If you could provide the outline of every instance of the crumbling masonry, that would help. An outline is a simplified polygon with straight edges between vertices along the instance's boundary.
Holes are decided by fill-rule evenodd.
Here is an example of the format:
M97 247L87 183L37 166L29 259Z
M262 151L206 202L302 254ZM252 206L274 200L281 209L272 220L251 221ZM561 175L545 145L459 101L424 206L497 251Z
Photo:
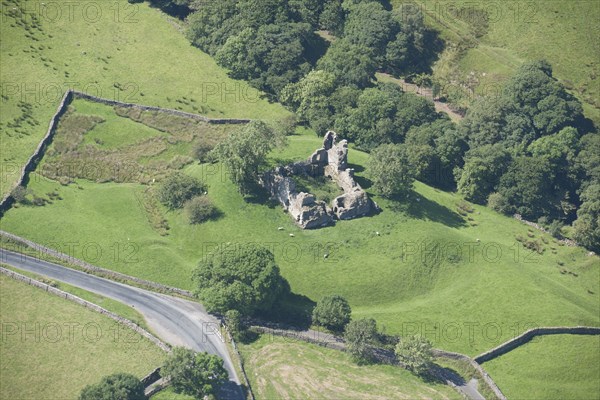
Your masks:
M330 130L324 138L323 147L315 151L308 160L278 167L262 175L262 183L272 197L281 203L286 211L292 216L297 224L305 229L313 229L333 224L337 220L345 220L360 217L379 210L378 206L369 198L367 194L354 179L354 170L347 165L348 144L346 140L342 140L337 144L337 135ZM303 192L297 193L293 175L325 176L331 179L345 192L333 200L330 205L317 199L313 194Z

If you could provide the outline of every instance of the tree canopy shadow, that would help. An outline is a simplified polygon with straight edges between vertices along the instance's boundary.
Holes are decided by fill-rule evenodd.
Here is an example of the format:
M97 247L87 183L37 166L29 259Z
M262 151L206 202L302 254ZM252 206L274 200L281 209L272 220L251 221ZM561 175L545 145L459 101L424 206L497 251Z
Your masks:
M149 4L151 7L158 8L165 13L182 21L191 14L193 10L185 4L180 4L177 2L172 2L165 0L149 0ZM130 1L128 3L134 3L134 1ZM142 2L140 1L135 1L136 2Z
M393 211L402 212L413 218L431 221L441 223L449 227L456 228L466 226L465 220L457 213L442 205L428 199L413 191L411 191L409 195L392 198L393 203L390 207Z
M280 301L275 305L271 311L260 316L271 322L280 323L293 326L295 329L302 330L310 329L312 312L317 303L306 296L294 293L290 291L282 297Z
M466 383L462 376L452 369L445 367L439 365L434 363L429 369L428 371L423 374L419 375L421 379L425 382L429 384L446 384L446 381L450 381L457 386L461 386Z
M256 204L265 205L271 209L275 209L279 204L279 203L271 198L267 190L258 183L254 183L249 189L247 193L243 196L245 202L252 204Z
M248 389L242 385L238 385L235 381L229 380L218 389L217 393L219 399L235 399L235 400L247 398L247 393Z

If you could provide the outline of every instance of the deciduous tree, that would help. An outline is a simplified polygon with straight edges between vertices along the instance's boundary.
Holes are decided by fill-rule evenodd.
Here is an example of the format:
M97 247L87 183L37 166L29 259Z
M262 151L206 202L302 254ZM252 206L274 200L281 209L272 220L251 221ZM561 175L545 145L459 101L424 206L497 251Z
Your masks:
M161 370L161 376L169 378L172 386L175 392L192 396L196 399L202 399L208 395L214 394L228 379L228 374L223 365L223 361L220 357L202 352L198 353L190 349L179 347L175 347L167 360Z
M355 321L351 321L346 327L344 338L345 338L348 350L356 362L361 363L372 361L372 355L371 348L377 343L378 337L376 322L374 319L360 319Z
M419 375L425 373L431 366L433 362L432 345L429 340L421 336L411 336L407 337L402 337L396 346L395 351L399 361L403 363L413 372Z
M196 295L209 311L223 313L229 310L237 310L243 315L250 315L262 311L270 311L277 300L289 290L287 282L281 277L279 268L275 262L274 256L268 249L254 244L236 245L221 246L214 252L205 256L193 273L193 280L196 285Z
M413 168L410 164L410 159L405 146L397 144L384 144L373 150L370 156L368 166L368 174L373 183L373 189L383 196L388 197L394 197L408 192L412 187L414 180L415 172Z
M86 386L82 391L79 397L80 400L145 400L144 387L139 378L127 373L116 373L102 378L100 382L96 384Z
M351 309L346 299L338 295L333 295L331 296L327 296L319 301L313 311L312 318L313 323L327 328L334 331L343 331L344 327L350 322L351 314Z

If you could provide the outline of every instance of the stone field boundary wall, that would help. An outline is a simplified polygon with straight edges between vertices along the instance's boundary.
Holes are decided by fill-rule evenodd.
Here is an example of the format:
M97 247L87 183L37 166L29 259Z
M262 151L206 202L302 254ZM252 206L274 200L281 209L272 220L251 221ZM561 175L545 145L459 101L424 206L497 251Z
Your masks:
M170 346L133 322L107 310L95 304L44 283L2 267L0 267L0 273L5 275L11 278L25 283L43 290L49 293L81 305L91 310L107 316L115 321L136 332L149 340L167 353L171 352ZM160 373L161 367L158 367L140 380L146 388L160 379Z
M136 108L145 111L155 111L177 116L186 117L192 119L206 122L212 124L245 124L250 122L250 119L217 119L211 118L197 114L190 113L178 110L164 108L153 106L148 106L132 103L127 103L98 97L77 91L72 91L74 97L84 99L90 101L107 105L116 106L127 108Z
M154 282L131 276L92 265L84 261L41 245L13 234L0 230L0 235L17 242L37 252L48 255L81 268L85 272L104 277L117 281L124 282L132 282L146 289L166 293L175 294L195 300L193 293L189 291L164 285L159 283Z
M24 165L17 180L5 195L0 202L0 217L10 208L14 201L14 200L11 196L12 192L16 187L24 185L26 183L29 173L35 170L45 151L48 145L52 140L59 122L60 118L66 111L73 98L73 92L69 89L64 95L60 103L56 112L50 121L48 129L46 133L31 156Z
M520 214L514 214L513 217L515 219L526 225L527 225L547 234L549 234L552 236L549 231L537 223L525 220ZM573 247L579 246L579 244L575 241L571 239L565 238L559 239L561 238L556 238L560 244L561 243L562 243L568 246Z
M133 322L103 308L95 304L76 296L36 280L2 267L0 267L0 273L8 276L12 278L43 290L54 295L68 300L81 305L95 312L105 315L128 328L131 329L149 340L161 349L167 353L171 351L170 346L163 342L155 336L150 333Z
M21 243L36 250L69 262L78 262L74 264L81 266L88 272L88 268L92 269L92 272L99 272L99 275L108 275L109 279L117 277L121 280L125 279L133 281L141 285L162 291L170 291L195 300L192 293L181 289L170 287L153 282L144 280L94 266L85 262L47 248L23 238L17 236L0 230L0 236L4 236ZM164 346L164 348L158 344L164 351L171 352L170 346L161 341L132 322L83 299L30 278L7 269L0 267L0 272L13 278L43 289L51 293L83 305L88 308L92 309L108 316L138 332L138 329L147 333L143 335L149 338L153 338ZM248 392L248 396L251 400L255 399L242 361L242 357L236 343L224 322L223 318L217 315L217 317L225 331L233 349L234 356L242 373ZM147 388L160 379L160 366L153 371L141 380ZM160 385L154 388L152 394L157 393L169 385L166 381L164 385Z
M243 363L243 359L238 347L225 321L224 317L220 315L215 315L219 321L221 326L225 332L226 336L230 343L232 347L232 351L238 367L241 372L245 384L247 389L247 398L251 400L256 400Z
M506 396L502 392L499 388L494 381L485 370L477 361L470 357L459 353L450 352L442 350L437 349L433 349L434 356L439 357L451 359L464 361L468 363L477 371L488 387L489 387L499 400L507 400Z
M446 351L438 349L433 349L434 356L446 358L468 362L479 374L484 381L488 386L500 400L506 400L505 396L488 373L484 369L481 364L495 358L529 342L534 336L565 334L590 335L600 335L600 327L591 327L579 326L577 327L542 327L530 329L517 337L506 342L480 355L473 358L463 354ZM320 336L308 334L306 331L296 331L284 328L277 328L252 324L251 329L256 331L262 333L291 338L342 351L345 351L345 344L342 339L326 334Z
M498 357L520 346L525 344L535 337L538 336L564 334L589 335L600 335L600 327L592 327L578 326L576 327L542 327L530 329L519 336L475 357L474 360L480 364Z
M68 107L76 97L78 98L102 104L127 108L135 108L146 111L154 111L188 118L213 124L245 124L250 122L250 119L215 119L200 115L181 111L153 106L147 106L138 104L121 102L98 97L74 90L67 90L60 102L56 112L50 121L48 129L46 133L31 156L24 165L18 178L0 202L0 217L10 208L14 201L11 195L12 191L18 186L22 186L27 183L29 173L35 170L39 162L42 158L48 146L52 141L61 117L67 111Z
M341 351L346 351L346 347L345 342L341 339L328 334L323 334L319 340L319 336L309 334L305 331L296 331L285 329L268 327L264 326L252 325L250 329L264 334L268 334L290 338ZM448 358L458 360L462 360L468 362L472 367L478 371L484 381L488 386L500 400L507 400L499 388L487 373L474 359L462 354L449 352L442 350L434 349L433 352L435 356ZM390 357L386 355L387 351L375 351L374 355L380 360L384 359L390 363Z

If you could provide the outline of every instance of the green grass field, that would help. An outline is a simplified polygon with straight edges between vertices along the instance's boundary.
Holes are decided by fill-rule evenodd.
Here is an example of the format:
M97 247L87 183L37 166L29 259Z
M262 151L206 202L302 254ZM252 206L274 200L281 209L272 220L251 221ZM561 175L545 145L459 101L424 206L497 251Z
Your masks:
M76 398L83 387L96 382L106 375L118 372L129 372L141 378L162 363L166 356L160 349L146 339L123 327L112 320L76 304L46 293L41 290L0 275L0 317L2 321L2 340L0 344L0 397L4 399Z
M428 0L415 1L424 12L429 25L441 32L441 37L450 44L434 69L435 75L459 81L473 86L477 93L495 93L499 84L509 77L520 64L527 60L545 58L552 63L555 76L583 102L586 116L600 124L600 63L597 56L599 52L600 26L597 22L600 18L600 2L589 0L550 1L546 0L498 2L474 2L467 0L438 1ZM481 12L488 14L488 24L482 23ZM460 45L468 50L457 52L453 45ZM393 0L393 5L401 4L404 0Z
M482 365L509 399L523 399L538 400L547 399L584 400L600 399L600 336L563 335L536 337L529 343Z
M9 265L0 263L0 266L18 273L45 283L97 305L124 318L134 322L139 326L149 331L145 318L136 310L132 307L123 303L77 287L61 282L54 281L37 274L26 271L20 270Z
M245 368L255 395L258 400L267 399L292 399L296 398L347 399L457 399L461 396L449 386L435 383L427 383L403 369L387 365L358 366L352 362L349 355L345 353L311 344L285 338L263 335L252 344L240 346Z
M40 196L54 192L62 199L41 207L20 205L6 213L1 228L106 268L191 290L190 272L203 256L216 248L254 242L270 247L293 291L315 301L328 294L339 293L350 300L354 317L373 317L390 333L401 334L420 333L426 335L439 347L474 355L493 347L534 325L599 325L599 259L588 255L583 249L564 246L548 236L483 207L465 205L458 196L417 183L408 205L375 197L384 212L371 217L339 222L333 227L308 231L300 230L280 207L244 201L219 165L193 163L184 168L184 172L202 179L208 184L208 194L222 213L221 218L198 225L189 225L181 211L168 211L160 204L154 204L154 211L168 222L168 233L157 231L148 215L147 199L144 194L148 186L137 183L97 183L81 179L66 187L35 173L28 188ZM270 163L307 158L321 142L311 131L299 129L290 139L290 146L272 154ZM351 148L348 160L356 169L359 180L368 189L369 183L363 173L367 155ZM519 241L537 243L543 250L542 255L526 250ZM112 142L119 129L101 136L103 141ZM86 110L91 114L107 112L102 105Z
M175 393L171 387L168 387L150 398L153 400L193 400L193 397L187 395L179 394Z
M150 8L147 3L130 5L127 0L105 1L83 0L74 5L67 0L53 1L44 8L43 2L30 0L3 0L1 9L0 44L2 94L0 112L0 175L0 194L4 195L13 184L26 159L30 156L43 136L65 90L72 88L110 99L172 108L219 117L276 119L289 114L282 106L262 99L261 94L244 82L232 80L208 55L191 46L178 29L178 25L158 10Z
M50 201L46 206L18 205L0 220L1 228L106 268L191 290L190 272L202 257L215 248L254 242L270 247L293 291L314 301L333 293L344 295L353 306L353 318L374 317L388 334L425 334L440 348L476 355L536 325L600 325L600 259L578 248L565 247L550 237L483 207L464 205L461 197L418 183L406 205L373 196L383 210L381 214L314 231L301 231L279 207L244 201L219 165L189 163L193 144L207 140L215 142L228 133L230 127L199 127L165 126L153 116L121 118L112 108L77 100L72 107L81 118L70 126L79 128L97 117L93 126L80 132L81 149L87 149L78 165L99 173L98 179L77 179L67 186L35 172L27 188ZM64 91L70 87L103 97L182 110L217 117L276 119L290 115L281 105L268 102L244 82L231 80L212 58L191 46L179 30L179 23L144 3L80 1L71 17L68 0L51 3L62 14L36 12L39 1L2 0L0 42L2 97L0 111L0 195L8 192L21 167L40 141ZM555 75L584 102L586 115L600 123L598 67L599 3L591 1L545 1L474 4L466 0L452 1L454 7L501 9L485 28L463 13L461 18L436 10L451 3L422 0L429 21L451 43L469 44L464 52L447 49L434 69L435 75L470 83L480 95L504 81L524 60L545 57L553 64ZM129 369L142 376L161 362L160 350L143 347L122 351L123 343L99 342L100 352L87 343L42 347L31 354L2 341L2 397L37 397L46 386L71 398L85 385L142 355L142 362ZM182 212L165 210L152 196L153 179L183 164L185 173L204 179L222 218L191 227ZM285 368L291 354L301 357L302 367L322 371L320 350L304 344L262 343L262 339L250 350L274 356L278 370L256 368L273 375L279 384L259 386L269 394L311 390L302 380L288 380ZM538 377L517 379L509 371L530 368L530 360L511 360L511 353L487 365L496 370L501 388L513 396L537 392ZM272 165L308 157L322 143L311 130L299 128L286 149L275 151L268 160ZM368 390L373 383L343 358L329 364L341 386L352 387L353 394ZM32 321L62 318L53 312L72 305L45 298L14 318ZM368 155L352 149L349 156L362 186L370 188L364 169ZM594 375L556 380L559 394L568 390L575 379L587 391ZM107 182L119 164L139 179L124 179L122 183ZM58 367L63 375L72 377L68 385L47 380L49 369ZM40 167L68 162L51 148ZM97 321L78 308L69 314L70 322ZM24 379L32 365L39 365L41 380L33 385ZM550 350L565 351L569 344L541 342L539 352ZM573 375L570 361L568 368L553 366L552 377ZM16 309L3 299L11 282L2 281L2 312ZM430 393L412 380L401 392ZM98 367L84 373L80 363L97 356ZM371 371L385 383L392 379L386 369ZM525 249L521 242L535 243L544 250L539 254ZM119 305L94 296L88 299L119 310ZM393 371L397 380L409 382L403 371ZM22 386L32 393L4 392ZM319 187L325 197L333 193L330 187ZM155 398L176 398L167 390ZM25 5L29 15L11 9Z

